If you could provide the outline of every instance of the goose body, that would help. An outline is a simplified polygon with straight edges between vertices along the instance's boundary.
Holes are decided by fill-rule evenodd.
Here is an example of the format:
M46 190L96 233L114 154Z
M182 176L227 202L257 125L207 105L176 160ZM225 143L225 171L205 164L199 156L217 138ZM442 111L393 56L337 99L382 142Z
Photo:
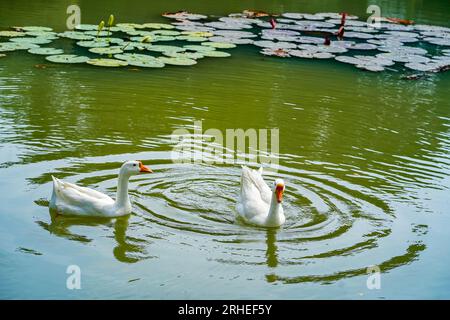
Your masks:
M285 187L284 181L280 179L275 180L274 184L272 189L266 184L262 176L262 167L258 170L253 170L243 165L241 179L241 187L236 209L239 216L247 223L258 226L265 227L278 227L285 223L285 218L282 205L282 198Z
M67 182L63 181L52 176L53 180L53 190L50 202L50 209L61 215L80 216L111 217L116 217L126 215L131 213L131 204L128 193L128 181L131 176L143 173L149 173L153 172L139 161L127 161L122 166L119 172L117 194L117 196L115 200L107 195L92 189L80 186Z

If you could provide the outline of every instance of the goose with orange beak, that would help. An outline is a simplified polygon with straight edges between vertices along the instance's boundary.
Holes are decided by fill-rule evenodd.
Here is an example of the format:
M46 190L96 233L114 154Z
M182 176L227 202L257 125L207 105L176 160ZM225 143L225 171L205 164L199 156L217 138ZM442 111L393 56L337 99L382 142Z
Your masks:
M127 161L121 167L119 171L118 180L117 195L115 200L107 195L92 189L80 186L60 180L52 176L53 180L53 191L49 207L53 211L60 215L77 216L82 216L109 217L111 218L130 214L132 209L131 202L128 193L128 183L131 176L148 173L152 173L152 170L144 165L141 161Z
M282 205L283 195L285 188L285 182L281 179L276 179L271 188L266 184L262 176L262 167L258 170L253 170L243 165L241 179L241 189L236 208L238 214L246 223L262 227L278 227L285 223L285 218Z

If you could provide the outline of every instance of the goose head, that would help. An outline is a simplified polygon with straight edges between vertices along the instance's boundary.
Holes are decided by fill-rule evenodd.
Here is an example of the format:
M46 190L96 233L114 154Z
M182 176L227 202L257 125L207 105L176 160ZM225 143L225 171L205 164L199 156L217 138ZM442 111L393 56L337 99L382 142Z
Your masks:
M273 184L273 186L272 190L276 199L278 203L281 203L282 201L283 195L285 188L285 184L283 180L281 179L276 179Z
M127 161L122 165L120 170L120 174L128 176L131 176L146 173L152 173L153 171L142 163L142 162L137 160L133 160L131 161Z

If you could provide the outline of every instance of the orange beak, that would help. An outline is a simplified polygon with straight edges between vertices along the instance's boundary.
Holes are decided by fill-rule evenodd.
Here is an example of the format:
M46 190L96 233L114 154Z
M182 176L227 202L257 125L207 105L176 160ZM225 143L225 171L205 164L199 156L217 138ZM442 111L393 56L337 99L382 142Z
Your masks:
M142 173L153 173L153 171L149 168L144 165L143 164L143 163L139 161L139 166L141 174Z
M279 203L283 202L282 201L284 189L284 186L282 184L278 184L276 187L275 194L276 192L277 202Z

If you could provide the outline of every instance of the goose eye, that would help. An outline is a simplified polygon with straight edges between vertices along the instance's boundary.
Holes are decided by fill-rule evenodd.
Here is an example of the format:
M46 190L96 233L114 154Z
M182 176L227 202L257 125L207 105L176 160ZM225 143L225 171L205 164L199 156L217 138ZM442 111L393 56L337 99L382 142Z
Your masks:
M133 164L134 167L136 167L136 164Z

